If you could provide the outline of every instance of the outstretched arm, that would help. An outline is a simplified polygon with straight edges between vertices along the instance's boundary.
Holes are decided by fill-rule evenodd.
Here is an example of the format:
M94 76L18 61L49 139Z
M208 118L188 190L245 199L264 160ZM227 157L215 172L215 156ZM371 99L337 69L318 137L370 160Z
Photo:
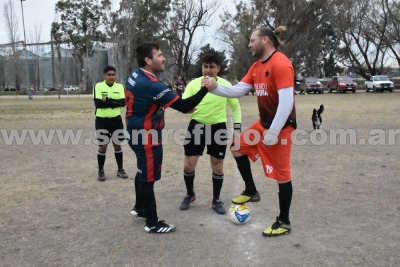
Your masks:
M211 92L216 95L229 98L238 98L248 93L253 87L252 85L243 82L239 82L239 83L233 86L226 86L218 84L217 83L214 77L205 77L202 81L202 86L206 86L210 92Z
M231 98L238 98L243 96L249 92L254 87L251 85L243 82L239 82L238 84L231 86L227 86L218 84L218 85L214 90L210 91L212 93L216 95Z
M170 105L170 107L181 112L186 113L194 109L201 101L208 92L208 91L207 87L203 86L197 93L192 96L185 99L179 98L174 102Z

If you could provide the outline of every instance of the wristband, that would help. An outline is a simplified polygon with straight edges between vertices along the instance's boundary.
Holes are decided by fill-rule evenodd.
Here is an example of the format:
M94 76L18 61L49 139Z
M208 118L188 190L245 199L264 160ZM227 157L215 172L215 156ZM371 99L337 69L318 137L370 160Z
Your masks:
M238 131L241 132L241 123L234 123L233 127L234 129L234 131Z

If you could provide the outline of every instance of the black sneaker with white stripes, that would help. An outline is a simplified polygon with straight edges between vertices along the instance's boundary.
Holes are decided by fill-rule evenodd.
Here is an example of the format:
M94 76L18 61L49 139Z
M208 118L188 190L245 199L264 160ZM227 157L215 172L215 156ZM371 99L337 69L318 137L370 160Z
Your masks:
M151 227L146 225L145 228L144 228L147 233L168 233L173 232L176 228L176 226L174 225L165 223L165 221L161 220L159 220L156 226Z

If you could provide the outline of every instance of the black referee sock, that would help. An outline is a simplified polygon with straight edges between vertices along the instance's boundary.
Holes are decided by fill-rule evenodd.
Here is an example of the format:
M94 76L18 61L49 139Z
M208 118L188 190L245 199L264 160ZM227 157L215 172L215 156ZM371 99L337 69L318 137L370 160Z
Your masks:
M237 164L238 169L245 183L245 192L252 195L256 193L257 192L255 184L253 178L251 170L250 161L248 157L249 156L244 155L239 157L234 157L235 160Z
M291 202L293 191L292 184L290 180L289 182L285 183L280 183L279 186L279 204L280 210L279 219L285 223L290 225L289 214L289 213Z
M99 170L103 170L104 169L104 165L106 156L106 153L98 151L97 158L98 162L98 166Z
M118 166L118 170L121 170L123 167L123 153L121 149L119 150L115 150L114 153L116 161Z
M184 172L184 179L187 191L187 194L191 196L194 194L194 185L195 171L191 172L193 173L188 173Z
M212 174L213 188L213 201L218 200L219 200L220 194L222 188L224 176L224 174L220 175L214 173Z

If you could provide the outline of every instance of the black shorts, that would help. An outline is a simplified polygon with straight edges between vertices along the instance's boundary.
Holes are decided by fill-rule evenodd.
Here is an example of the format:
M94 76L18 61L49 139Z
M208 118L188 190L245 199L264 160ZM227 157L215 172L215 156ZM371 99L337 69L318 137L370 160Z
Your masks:
M96 135L98 142L99 140L99 145L104 145L108 144L111 140L115 143L119 144L118 143L123 141L126 140L123 130L123 124L121 116L116 116L118 117L110 118L106 118L96 117L95 121Z
M199 156L203 155L204 148L207 146L207 154L208 154L218 159L224 159L226 151L228 137L228 133L225 122L211 125L207 124L201 124L195 120L191 120L188 127L188 132L186 137L184 146L185 156Z

